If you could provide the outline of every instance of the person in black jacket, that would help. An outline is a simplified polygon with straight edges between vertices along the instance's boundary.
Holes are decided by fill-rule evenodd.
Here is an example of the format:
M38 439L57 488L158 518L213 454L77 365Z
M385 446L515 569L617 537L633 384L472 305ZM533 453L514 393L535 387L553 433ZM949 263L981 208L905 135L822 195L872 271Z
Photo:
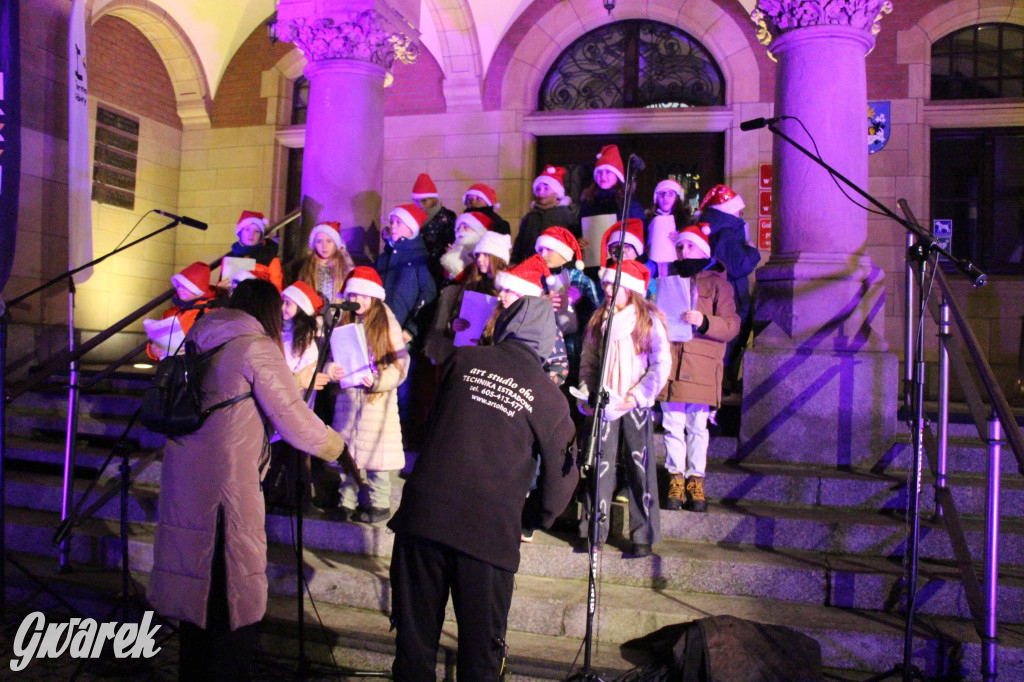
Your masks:
M397 649L392 671L394 680L434 680L437 653L446 604L451 594L459 631L458 668L460 680L498 680L504 654L504 639L515 574L519 567L521 527L549 528L570 501L579 476L568 447L575 435L566 400L544 371L541 360L551 352L555 337L554 311L546 299L525 295L503 312L495 324L495 345L459 347L445 368L429 433L413 471L404 488L401 504L388 526L396 532L391 564L392 613ZM527 497L537 464L541 460L537 488Z

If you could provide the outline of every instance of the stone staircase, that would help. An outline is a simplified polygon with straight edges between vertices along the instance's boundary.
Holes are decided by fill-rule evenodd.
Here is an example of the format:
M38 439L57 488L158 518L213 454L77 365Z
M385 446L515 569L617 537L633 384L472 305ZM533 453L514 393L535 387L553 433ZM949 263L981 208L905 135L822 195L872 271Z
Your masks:
M624 509L614 508L612 541L601 553L594 667L610 680L644 660L637 652L619 645L668 625L721 613L793 627L819 640L832 679L863 679L902 660L903 618L899 611L909 443L900 441L885 453L858 453L851 468L766 460L755 451L739 460L736 436L718 435L711 442L706 489L711 503L709 513L662 512L663 541L648 559L624 559ZM120 586L119 504L116 493L76 530L72 543L73 574L58 574L51 537L59 519L66 393L55 389L26 395L8 407L6 545L47 583L64 585L68 594L116 593ZM388 568L392 538L384 526L335 523L313 510L304 522L305 577L324 630L307 606L308 656L351 668L387 669L394 651L386 613L389 607ZM582 663L580 648L585 628L587 556L571 551L569 523L524 546L509 623L513 679L561 680ZM914 660L929 677L980 679L980 649L943 525L933 522L934 499L927 485L922 492L923 517ZM1009 454L1003 457L999 614L1000 625L999 672L1006 679L1024 679L1024 482ZM144 380L120 375L81 400L76 491L81 491L94 476L137 405ZM271 601L264 629L264 649L294 656L296 568L293 519L272 513L267 520ZM130 432L135 470L129 509L131 568L143 587L150 571L159 480L161 439L136 426ZM985 453L966 425L953 425L949 454L950 482L973 556L981 560L984 545ZM449 614L439 675L456 644L453 615ZM100 473L102 482L116 488L117 460ZM11 574L15 593L31 591L23 579ZM401 497L401 478L395 477L393 508Z

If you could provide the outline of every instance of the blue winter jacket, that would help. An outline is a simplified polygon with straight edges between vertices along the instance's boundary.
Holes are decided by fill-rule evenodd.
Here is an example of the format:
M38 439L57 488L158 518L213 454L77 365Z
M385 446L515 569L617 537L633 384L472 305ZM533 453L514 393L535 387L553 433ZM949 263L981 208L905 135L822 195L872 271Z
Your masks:
M389 246L378 256L375 267L383 282L387 303L404 331L408 332L414 340L418 338L419 331L428 329L432 305L435 301L437 293L435 283L428 267L429 253L422 236L418 235L414 238L398 240L393 246Z

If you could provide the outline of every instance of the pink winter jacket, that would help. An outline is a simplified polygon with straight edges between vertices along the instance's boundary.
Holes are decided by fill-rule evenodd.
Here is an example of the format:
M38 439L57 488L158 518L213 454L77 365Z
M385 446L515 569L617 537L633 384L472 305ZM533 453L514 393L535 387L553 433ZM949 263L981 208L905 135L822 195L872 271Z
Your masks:
M261 488L265 430L260 411L286 442L303 451L328 460L336 460L345 446L340 436L318 419L303 401L280 347L266 336L259 321L241 310L214 310L199 320L188 334L202 352L227 342L213 358L202 382L204 404L213 404L252 391L255 400L244 400L213 413L197 432L166 441L163 458L158 521L148 598L158 613L205 627L219 507L223 509L226 571L230 625L232 630L259 621L264 616L267 600L265 509Z

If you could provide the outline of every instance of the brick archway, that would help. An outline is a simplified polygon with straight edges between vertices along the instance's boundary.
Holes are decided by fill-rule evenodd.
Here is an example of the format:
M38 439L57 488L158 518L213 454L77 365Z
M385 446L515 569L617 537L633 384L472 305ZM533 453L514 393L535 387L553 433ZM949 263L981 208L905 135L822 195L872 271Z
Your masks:
M211 100L207 78L196 50L183 29L168 15L155 9L153 5L143 0L114 0L91 18L93 24L104 16L114 16L128 21L148 39L162 59L173 84L178 113L185 130L209 128Z

